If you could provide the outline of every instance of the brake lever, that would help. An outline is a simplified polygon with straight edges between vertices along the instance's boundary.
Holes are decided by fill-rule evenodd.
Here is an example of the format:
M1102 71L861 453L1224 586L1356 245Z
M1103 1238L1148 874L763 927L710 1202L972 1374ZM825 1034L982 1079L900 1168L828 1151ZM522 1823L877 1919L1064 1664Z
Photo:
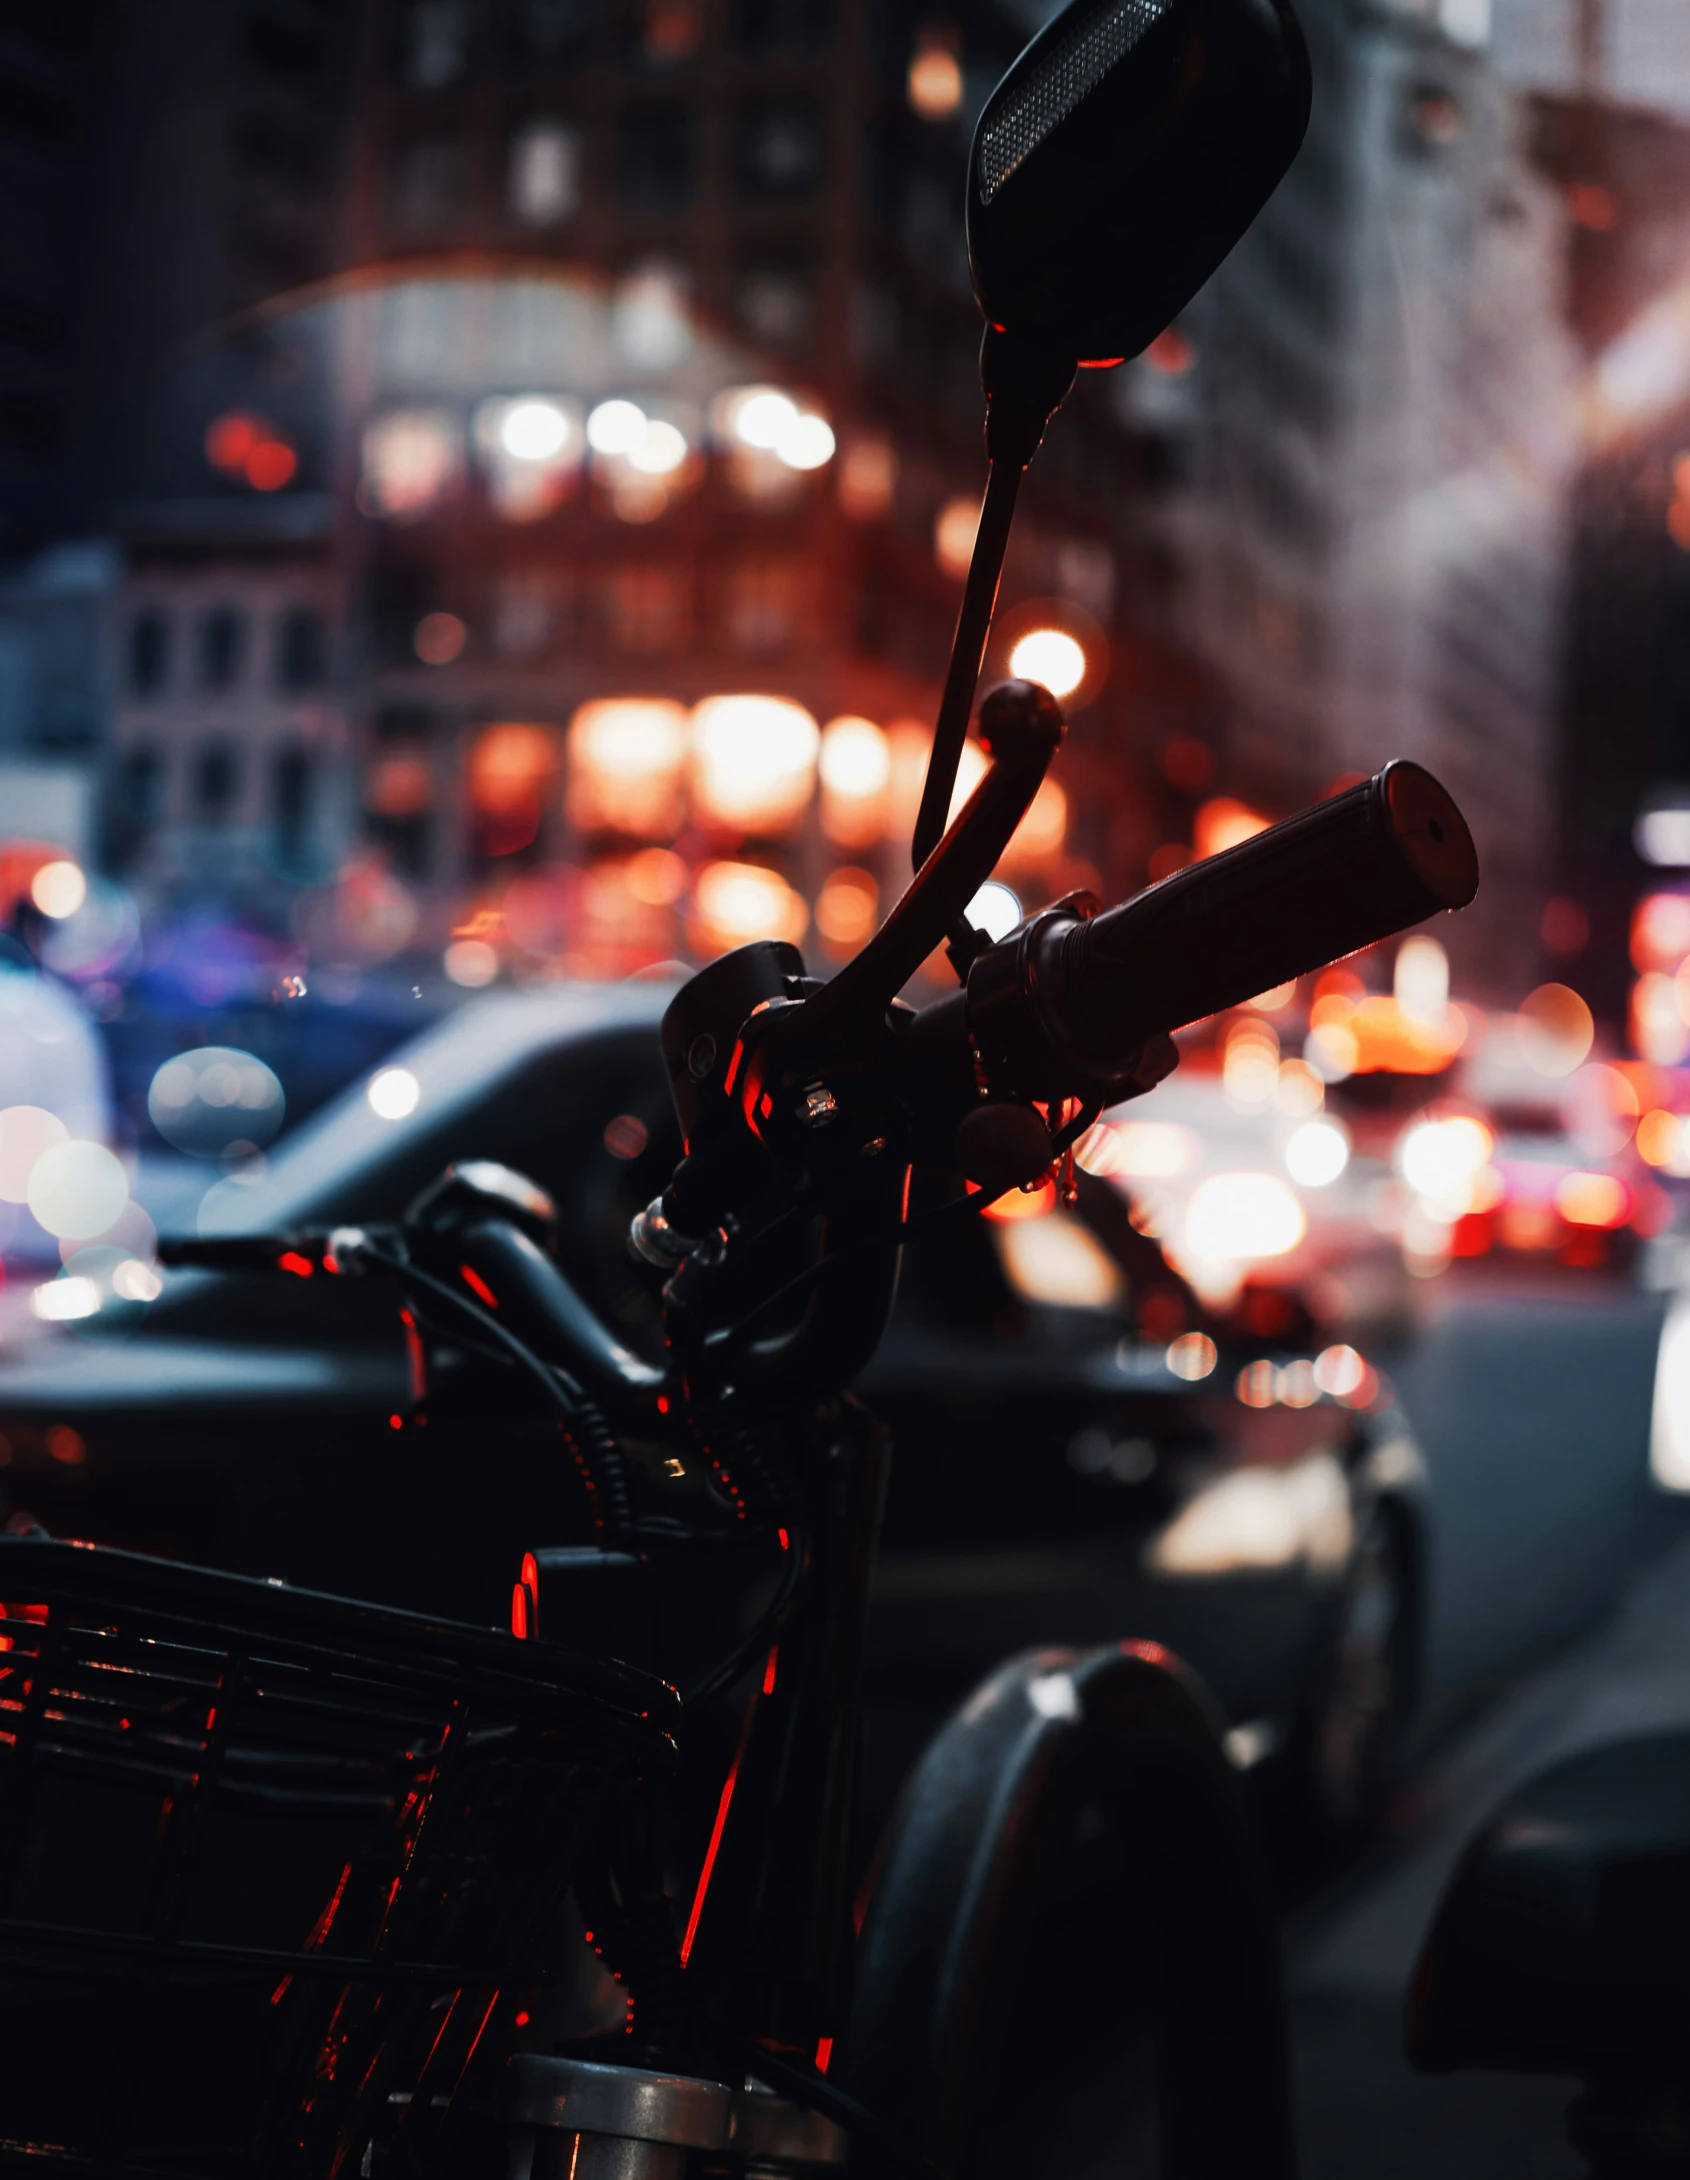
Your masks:
M1058 701L1038 683L1008 680L992 691L980 707L980 733L992 760L982 779L871 941L825 985L770 1021L765 1035L818 1054L865 1024L878 1021L924 960L959 927L970 901L990 876L1030 806L1066 733L1065 719Z

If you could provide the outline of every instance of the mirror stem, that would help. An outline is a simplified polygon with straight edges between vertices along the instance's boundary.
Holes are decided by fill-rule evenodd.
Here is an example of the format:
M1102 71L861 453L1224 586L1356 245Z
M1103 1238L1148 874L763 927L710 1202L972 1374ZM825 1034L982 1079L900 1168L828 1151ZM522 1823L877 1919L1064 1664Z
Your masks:
M943 835L995 608L1021 477L1041 441L1046 424L1072 386L1076 364L988 326L981 349L981 379L987 398L986 438L990 467L914 833L911 863L919 872ZM969 928L964 917L956 935L966 951Z
M994 460L990 465L913 838L912 865L920 871L947 828L949 807L995 608L1005 553L1023 472L1021 463Z

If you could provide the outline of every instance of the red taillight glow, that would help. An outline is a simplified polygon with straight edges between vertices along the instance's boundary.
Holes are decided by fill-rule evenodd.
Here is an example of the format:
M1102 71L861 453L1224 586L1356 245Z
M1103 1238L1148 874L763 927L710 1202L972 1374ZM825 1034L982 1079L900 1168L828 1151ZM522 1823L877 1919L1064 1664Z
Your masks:
M296 1251L290 1250L281 1254L277 1260L279 1269L298 1277L309 1278L314 1275L315 1267L310 1259Z
M495 1293L473 1268L467 1264L460 1264L459 1273L461 1278L488 1308L497 1309L499 1305Z
M1631 1214L1631 1197L1626 1185L1615 1177L1606 1173L1578 1171L1565 1175L1554 1190L1554 1207L1569 1224L1601 1229L1614 1229L1624 1225Z

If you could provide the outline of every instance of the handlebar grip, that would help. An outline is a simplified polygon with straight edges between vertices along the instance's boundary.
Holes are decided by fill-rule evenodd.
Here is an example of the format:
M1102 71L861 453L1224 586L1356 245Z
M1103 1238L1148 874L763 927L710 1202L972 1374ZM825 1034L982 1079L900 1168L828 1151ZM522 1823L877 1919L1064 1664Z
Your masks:
M1116 1080L1132 1069L1145 1038L1198 1021L1473 898L1478 882L1477 858L1467 824L1447 791L1419 765L1397 760L1366 781L1185 870L1089 921L1035 923L1023 936L1017 983L1046 1044L1061 1063L1095 1083ZM982 980L983 1014L991 1013L991 977ZM969 992L971 1024L977 1011L972 977Z

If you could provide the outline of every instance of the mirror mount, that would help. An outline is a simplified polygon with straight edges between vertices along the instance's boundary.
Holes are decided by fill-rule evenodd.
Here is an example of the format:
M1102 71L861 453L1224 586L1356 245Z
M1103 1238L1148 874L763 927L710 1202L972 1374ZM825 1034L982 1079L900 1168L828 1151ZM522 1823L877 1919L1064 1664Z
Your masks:
M965 208L971 280L987 326L980 365L987 398L988 476L912 844L918 872L942 838L990 629L1021 476L1081 363L1117 363L1137 354L1178 316L1255 219L1299 149L1310 113L1311 82L1307 50L1289 0L1069 0L1023 51L981 110L970 155ZM962 975L983 941L963 915L951 937L950 956Z
M913 838L912 865L919 872L947 830L950 804L991 625L1022 474L1040 445L1046 425L1072 386L1077 366L1072 359L988 325L981 348L981 379L987 402L986 435L988 474ZM980 937L963 917L951 937L952 960L963 977Z

